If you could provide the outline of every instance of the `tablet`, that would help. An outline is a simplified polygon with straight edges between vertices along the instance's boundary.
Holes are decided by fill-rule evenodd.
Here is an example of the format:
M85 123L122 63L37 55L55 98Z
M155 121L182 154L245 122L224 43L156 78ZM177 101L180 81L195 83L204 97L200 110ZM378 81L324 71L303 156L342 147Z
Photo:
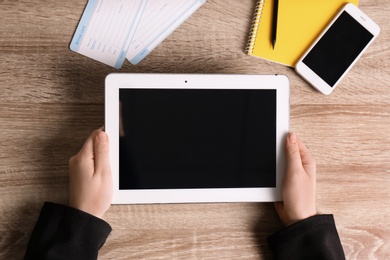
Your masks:
M289 131L289 79L282 75L231 75L187 74L111 74L106 77L105 88L105 128L110 140L110 161L112 170L114 187L113 204L181 203L239 202L281 201L281 184L285 168L284 141Z

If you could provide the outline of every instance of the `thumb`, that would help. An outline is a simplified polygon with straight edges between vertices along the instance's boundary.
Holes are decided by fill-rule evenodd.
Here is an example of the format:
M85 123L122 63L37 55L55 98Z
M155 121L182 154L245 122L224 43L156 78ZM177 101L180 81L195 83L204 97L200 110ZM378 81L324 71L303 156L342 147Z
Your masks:
M108 137L106 133L102 131L98 131L98 132L95 137L94 142L94 159L95 173L103 171L106 166L108 165L109 157L109 142Z
M302 164L299 146L299 142L298 138L295 133L291 132L288 136L286 142L286 154L287 166L288 168L293 167L293 168L302 166Z

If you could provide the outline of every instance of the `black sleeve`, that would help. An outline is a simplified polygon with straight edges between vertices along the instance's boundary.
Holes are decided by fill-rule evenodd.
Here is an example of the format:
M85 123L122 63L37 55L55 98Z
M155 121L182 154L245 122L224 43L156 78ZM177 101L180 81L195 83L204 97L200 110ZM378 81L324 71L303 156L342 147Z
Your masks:
M286 228L271 236L267 239L270 247L275 259L338 259L345 259L344 251L343 250L334 221L333 215L317 215L294 224Z
M41 211L39 218L31 235L25 256L25 259L97 259L98 251L103 245L112 229L109 224L101 219L80 210L62 205L53 203L46 202Z

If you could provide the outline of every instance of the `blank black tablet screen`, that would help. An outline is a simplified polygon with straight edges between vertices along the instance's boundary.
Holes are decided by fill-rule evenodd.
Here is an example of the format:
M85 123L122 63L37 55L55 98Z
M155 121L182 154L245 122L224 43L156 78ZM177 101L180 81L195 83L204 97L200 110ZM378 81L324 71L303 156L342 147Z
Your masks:
M120 151L120 157L119 161L120 175L119 185L121 189L172 189L217 188L276 187L276 90L241 90L189 89L120 89Z

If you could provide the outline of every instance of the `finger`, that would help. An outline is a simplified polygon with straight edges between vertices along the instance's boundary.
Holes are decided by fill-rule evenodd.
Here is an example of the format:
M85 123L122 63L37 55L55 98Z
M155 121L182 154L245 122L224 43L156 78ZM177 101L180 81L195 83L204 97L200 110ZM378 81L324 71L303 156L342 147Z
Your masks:
M299 141L299 147L302 164L306 172L306 173L310 175L315 174L316 166L315 161L313 157L307 148L303 143Z
M94 139L94 148L93 146L94 151L94 155L95 173L104 172L104 171L107 167L109 164L109 144L108 137L106 133L102 131L98 131L95 138Z
M92 134L88 137L83 146L80 150L78 154L81 158L93 159L94 155L93 152L94 152L93 148L94 144L93 145L94 141L93 141L96 135L97 131L96 129Z
M293 168L302 166L299 143L298 136L297 138L296 134L291 132L288 136L286 142L286 158L288 167L293 167Z

